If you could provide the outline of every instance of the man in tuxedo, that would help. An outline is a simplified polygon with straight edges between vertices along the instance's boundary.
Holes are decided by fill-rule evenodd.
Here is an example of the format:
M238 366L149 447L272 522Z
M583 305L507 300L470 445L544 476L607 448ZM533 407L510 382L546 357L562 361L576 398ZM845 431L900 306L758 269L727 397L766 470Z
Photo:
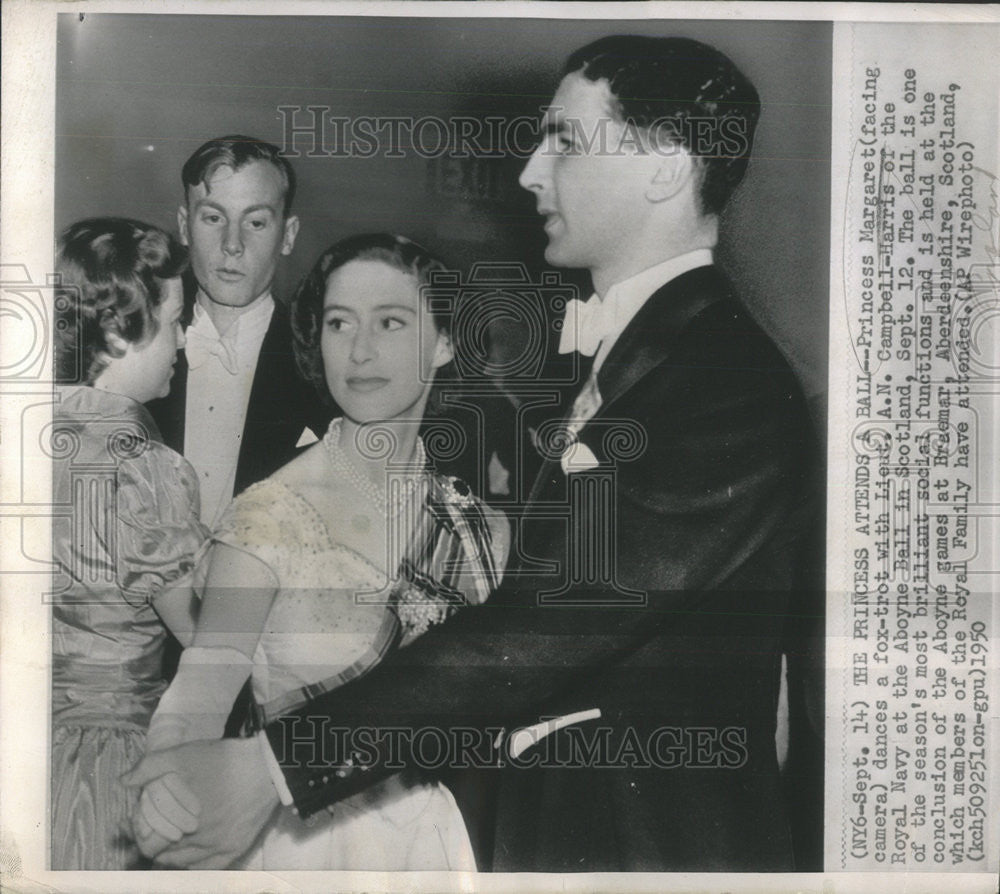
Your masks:
M495 765L497 782L493 869L509 871L789 871L796 867L774 745L783 634L796 605L802 536L814 519L810 422L796 381L783 356L746 313L712 260L719 214L746 170L760 105L754 87L723 54L694 40L610 36L573 53L544 120L543 140L520 177L545 219L550 264L590 269L595 295L568 309L560 350L582 356L582 383L565 417L539 426L535 440L544 457L524 518L519 519L518 564L485 606L464 611L389 657L366 677L319 697L297 713L273 720L256 742L197 743L147 758L132 779L141 784L182 768L187 786L160 787L158 831L141 845L170 864L219 867L243 850L279 799L306 817L403 767Z
M292 252L300 222L291 212L296 183L294 170L274 145L247 136L231 135L208 141L196 150L181 169L185 200L177 211L181 241L189 247L196 288L188 295L185 307L186 346L179 356L170 394L148 404L167 444L187 457L199 475L202 521L213 527L235 494L267 476L291 459L300 441L320 437L330 416L318 394L296 372L288 310L273 298L271 290L279 258Z

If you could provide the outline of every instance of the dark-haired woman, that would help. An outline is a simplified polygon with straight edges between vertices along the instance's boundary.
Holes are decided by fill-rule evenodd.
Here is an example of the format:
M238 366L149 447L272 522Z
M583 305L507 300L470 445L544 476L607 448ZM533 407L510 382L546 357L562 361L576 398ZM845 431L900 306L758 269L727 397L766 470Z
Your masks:
M433 313L421 289L443 265L409 239L382 234L345 239L323 254L298 291L292 312L301 371L344 410L321 442L234 500L214 533L212 551L198 569L203 600L193 647L184 652L178 673L153 720L150 749L220 736L234 697L250 674L262 723L305 702L312 693L343 684L373 668L387 651L409 642L463 604L480 604L500 581L509 537L506 519L471 495L464 484L429 471L418 431L437 370L453 359L448 320ZM258 869L395 870L472 870L474 863L463 820L450 793L440 782L399 774L340 804L317 827L307 827L288 808L279 811L259 843L238 865ZM144 793L136 828L141 837L165 830L155 805L170 800L170 793L156 791L170 776L152 783Z
M59 387L52 432L54 502L72 510L53 520L53 554L56 566L52 637L52 868L58 870L120 870L140 867L141 859L131 833L135 796L119 779L142 756L145 731L164 687L161 665L168 623L182 639L191 635L191 590L184 580L207 533L199 523L197 484L192 468L177 454L165 446L142 403L168 393L176 352L184 344L179 322L182 303L181 273L187 263L184 248L156 227L130 220L106 217L70 225L59 243L57 266L55 363Z

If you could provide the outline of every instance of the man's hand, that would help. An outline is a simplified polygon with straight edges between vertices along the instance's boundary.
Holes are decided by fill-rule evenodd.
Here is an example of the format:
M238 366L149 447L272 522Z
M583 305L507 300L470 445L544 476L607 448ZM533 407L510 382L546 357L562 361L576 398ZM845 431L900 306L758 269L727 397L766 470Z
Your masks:
M200 802L176 773L170 772L150 782L143 790L133 821L133 829L139 849L147 856L153 858L172 843L179 841L184 835L196 831L201 811Z
M279 802L257 741L253 739L225 739L189 743L173 748L148 754L124 780L128 785L147 786L152 794L145 799L137 831L141 851L164 865L203 869L224 868L245 853ZM172 842L178 830L186 832L196 825L192 832ZM161 815L157 821L148 807L152 807ZM192 802L191 793L198 793Z

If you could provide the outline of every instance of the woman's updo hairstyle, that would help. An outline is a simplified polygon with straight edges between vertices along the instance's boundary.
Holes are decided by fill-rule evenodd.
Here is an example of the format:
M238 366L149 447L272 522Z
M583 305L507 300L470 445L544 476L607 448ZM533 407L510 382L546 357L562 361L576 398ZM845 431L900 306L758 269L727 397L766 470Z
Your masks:
M58 281L55 291L55 369L57 381L62 383L93 384L111 358L122 356L121 341L140 345L156 335L158 325L154 315L162 300L160 282L180 275L187 268L187 251L177 240L158 228L135 220L109 217L88 219L70 225L63 233L58 244L56 267Z

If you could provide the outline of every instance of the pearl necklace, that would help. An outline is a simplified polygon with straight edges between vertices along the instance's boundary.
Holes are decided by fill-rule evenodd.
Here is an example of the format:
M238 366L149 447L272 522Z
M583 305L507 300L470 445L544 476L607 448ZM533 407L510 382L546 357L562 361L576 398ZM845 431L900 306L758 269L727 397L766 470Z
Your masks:
M390 508L386 489L377 485L359 469L356 463L340 446L340 440L343 418L332 420L322 441L326 453L334 472L341 474L385 516L397 516L410 501L417 490L426 481L427 469L426 453L421 438L417 436L414 462L391 476L399 483L393 490Z

